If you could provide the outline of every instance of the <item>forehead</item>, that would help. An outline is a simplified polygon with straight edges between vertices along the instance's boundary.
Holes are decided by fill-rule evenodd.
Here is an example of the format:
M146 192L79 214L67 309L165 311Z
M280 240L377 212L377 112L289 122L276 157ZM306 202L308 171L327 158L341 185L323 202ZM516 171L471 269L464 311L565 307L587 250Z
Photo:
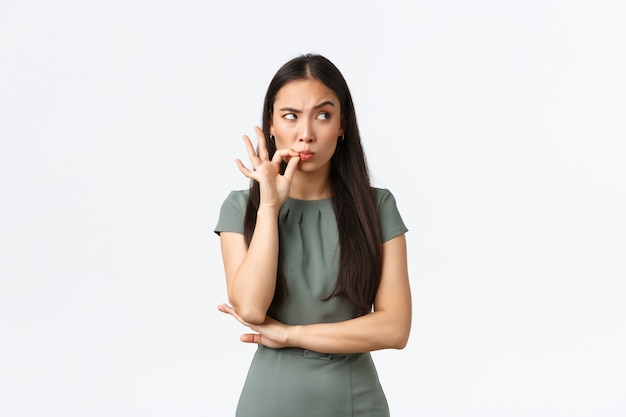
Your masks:
M275 104L303 107L312 106L324 101L332 101L338 108L339 104L339 100L336 94L324 84L320 81L315 79L304 79L291 81L284 85L278 92L275 99Z

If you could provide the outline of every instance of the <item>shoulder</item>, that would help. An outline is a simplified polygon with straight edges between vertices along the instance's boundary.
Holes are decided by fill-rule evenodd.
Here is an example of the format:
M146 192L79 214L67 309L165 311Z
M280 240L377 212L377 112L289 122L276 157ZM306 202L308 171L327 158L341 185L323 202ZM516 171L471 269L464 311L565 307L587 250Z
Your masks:
M225 200L224 199L224 204L228 204L234 206L241 206L245 207L248 199L249 193L249 189L243 190L236 190L230 191Z
M408 230L398 209L395 197L389 189L372 187L376 195L379 221L381 229L382 242L384 242L400 234L406 233Z
M389 189L383 188L371 187L375 194L377 199L378 206L379 208L387 204L391 203L395 205L395 198L393 194Z
M218 235L221 231L232 232L243 233L243 221L245 214L249 192L248 190L237 190L229 193L221 205L219 217L217 225L214 230Z

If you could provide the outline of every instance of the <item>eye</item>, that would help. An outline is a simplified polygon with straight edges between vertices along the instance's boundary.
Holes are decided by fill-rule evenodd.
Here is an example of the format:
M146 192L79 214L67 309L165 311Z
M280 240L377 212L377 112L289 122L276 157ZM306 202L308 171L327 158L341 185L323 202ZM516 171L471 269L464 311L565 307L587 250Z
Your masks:
M326 112L322 112L318 114L317 119L324 120L328 120L330 118L330 114Z
M293 113L286 113L288 114L284 114L283 117L284 118L288 120L294 120L298 117Z

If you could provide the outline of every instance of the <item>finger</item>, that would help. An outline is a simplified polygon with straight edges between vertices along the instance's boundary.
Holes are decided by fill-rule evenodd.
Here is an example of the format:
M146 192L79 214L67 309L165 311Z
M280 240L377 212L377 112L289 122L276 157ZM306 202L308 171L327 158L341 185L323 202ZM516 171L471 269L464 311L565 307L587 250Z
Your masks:
M300 160L299 156L295 156L291 158L290 158L287 164L287 166L284 173L284 177L288 180L291 181L296 170L298 166Z
M256 330L255 329L251 327L251 325L241 318L233 307L223 304L219 306L218 305L218 310L226 314L229 314L241 324L252 329L252 330Z
M226 304L222 303L217 306L217 309L222 312L227 314L231 314L232 307Z
M254 167L256 167L259 161L259 159L252 143L250 139L247 135L243 135L242 138L246 147L247 152L250 160L252 163Z
M259 334L243 334L240 336L240 340L245 343L253 343L260 344L261 342L261 335Z
M232 316L238 320L241 321L241 319L238 315L236 311L232 306L225 304L221 304L217 306L218 310L226 314L228 314Z
M264 134L262 130L259 126L255 126L255 131L257 135L258 143L258 155L261 160L265 160L269 159L269 156L266 143L266 139Z
M242 162L241 160L237 159L235 161L239 169L243 174L243 175L247 177L247 178L254 179L255 175L254 176L254 171L252 171L245 166Z
M289 158L294 157L300 155L296 152L291 150L285 149L280 149L282 150L277 150L274 154L272 161L274 163L280 164L283 160L288 161Z

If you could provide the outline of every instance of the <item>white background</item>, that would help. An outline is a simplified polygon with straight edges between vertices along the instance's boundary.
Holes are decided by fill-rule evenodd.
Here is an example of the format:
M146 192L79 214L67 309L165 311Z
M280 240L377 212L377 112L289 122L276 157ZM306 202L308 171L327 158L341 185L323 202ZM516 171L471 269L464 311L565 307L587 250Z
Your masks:
M0 415L57 417L232 416L254 347L237 341L244 328L215 309L226 297L217 235L212 234L221 202L230 190L248 187L232 160L246 155L240 138L260 122L263 94L278 66L300 53L317 52L329 57L342 71L351 87L374 184L392 189L407 225L415 320L407 349L373 353L394 417L626 416L626 167L626 12L623 1L311 1L22 1L0 0Z

